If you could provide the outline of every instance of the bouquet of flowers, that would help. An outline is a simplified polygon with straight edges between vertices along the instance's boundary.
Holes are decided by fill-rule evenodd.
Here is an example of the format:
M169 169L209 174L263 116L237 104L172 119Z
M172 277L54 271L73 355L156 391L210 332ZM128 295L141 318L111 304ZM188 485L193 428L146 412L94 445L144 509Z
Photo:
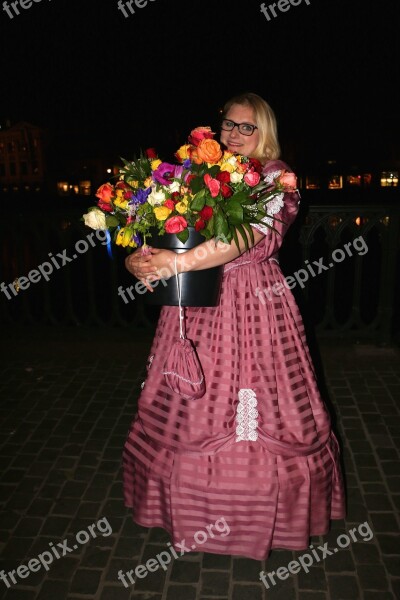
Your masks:
M103 183L96 192L97 206L90 207L82 219L90 228L108 230L114 243L124 247L129 251L144 244L155 228L159 234L174 233L184 244L189 236L188 227L193 227L207 239L215 238L229 244L233 238L239 248L239 234L248 248L248 239L254 239L251 224L262 224L273 229L272 219L266 216L266 205L274 199L283 198L283 193L296 190L296 176L292 173L279 171L276 179L262 178L262 165L258 160L223 150L209 127L196 127L191 133L186 144L182 145L175 154L177 165L163 162L152 147L133 161L123 160L116 183Z

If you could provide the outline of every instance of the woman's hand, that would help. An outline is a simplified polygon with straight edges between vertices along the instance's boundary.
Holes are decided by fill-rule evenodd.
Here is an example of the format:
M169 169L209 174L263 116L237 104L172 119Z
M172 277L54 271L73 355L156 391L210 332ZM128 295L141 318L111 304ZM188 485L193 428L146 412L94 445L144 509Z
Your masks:
M126 257L125 261L125 265L128 271L144 284L148 291L154 291L150 283L152 276L156 271L153 267L153 271L148 264L149 257L151 258L149 247L145 246L136 250Z
M158 280L162 278L167 279L176 273L174 265L176 254L174 251L152 248L146 245L144 253L143 249L139 249L130 254L125 260L125 265L128 271L143 283L150 292L154 291L149 282Z

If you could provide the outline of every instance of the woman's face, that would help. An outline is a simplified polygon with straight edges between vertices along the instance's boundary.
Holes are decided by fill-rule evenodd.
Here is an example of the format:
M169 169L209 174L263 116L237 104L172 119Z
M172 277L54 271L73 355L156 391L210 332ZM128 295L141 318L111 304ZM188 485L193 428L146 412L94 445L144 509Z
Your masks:
M258 128L254 130L251 136L244 135L239 132L238 127L235 127L230 131L221 130L220 140L227 148L230 152L239 153L245 156L252 156L259 143L259 133ZM253 109L247 105L234 104L228 111L224 118L239 124L244 123L253 125L257 125L254 118Z

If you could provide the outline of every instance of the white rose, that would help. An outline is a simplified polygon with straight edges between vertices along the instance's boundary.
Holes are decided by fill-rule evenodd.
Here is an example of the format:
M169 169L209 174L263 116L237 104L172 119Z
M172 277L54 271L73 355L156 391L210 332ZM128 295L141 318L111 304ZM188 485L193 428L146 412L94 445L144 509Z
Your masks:
M106 223L105 215L100 209L96 208L83 215L83 218L86 226L96 230L107 230Z
M237 163L237 158L235 156L231 156L226 162L227 162L233 166L236 167Z
M147 199L147 201L150 205L154 207L155 206L161 205L166 199L165 193L161 190L157 191L158 190L154 189L153 190L149 195Z
M234 172L230 174L230 179L231 183L235 183L233 184L239 183L241 182L245 174L237 172Z
M168 189L170 193L179 192L180 190L180 183L177 181L173 181L168 187Z

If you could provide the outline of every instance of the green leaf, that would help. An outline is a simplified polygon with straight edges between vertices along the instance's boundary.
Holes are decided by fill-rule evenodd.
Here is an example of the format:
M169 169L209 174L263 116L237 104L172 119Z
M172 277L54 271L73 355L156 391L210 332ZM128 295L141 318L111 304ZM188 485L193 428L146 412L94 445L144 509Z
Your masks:
M220 172L220 168L219 165L213 165L213 166L207 169L207 173L212 177L215 178L216 175Z
M107 215L105 219L107 228L112 227L117 227L120 223L120 222L116 217L111 215Z
M241 251L239 242L237 234L236 228L232 228L232 235L236 245L240 253L240 251Z
M214 212L215 233L215 237L224 236L228 237L230 233L230 228L227 220L225 216L221 210L219 210Z
M250 239L252 243L253 246L255 241L254 238L254 233L252 228L250 224L248 223L243 223L243 226L247 231L249 235Z
M233 200L243 203L248 200L248 193L247 193L244 191L238 191L231 196L230 200Z
M238 225L243 223L243 208L241 204L235 200L230 199L227 204L225 211L228 217L230 225Z
M123 225L127 224L126 223L126 216L119 212L115 214L115 216L118 221L118 224Z
M246 232L242 225L237 225L236 228L239 233L241 236L245 244L246 250L249 250L248 240Z
M210 195L206 198L206 202L205 203L207 206L214 207L216 206L216 200Z
M191 210L195 211L199 211L204 207L206 200L205 196L206 190L203 188L195 195L191 202Z
M180 243L185 243L189 237L189 233L188 229L184 229L184 230L176 234L177 238L182 242Z
M204 189L203 186L204 183L202 177L196 177L190 181L190 190L191 188L193 194L196 194L201 191L200 190Z

